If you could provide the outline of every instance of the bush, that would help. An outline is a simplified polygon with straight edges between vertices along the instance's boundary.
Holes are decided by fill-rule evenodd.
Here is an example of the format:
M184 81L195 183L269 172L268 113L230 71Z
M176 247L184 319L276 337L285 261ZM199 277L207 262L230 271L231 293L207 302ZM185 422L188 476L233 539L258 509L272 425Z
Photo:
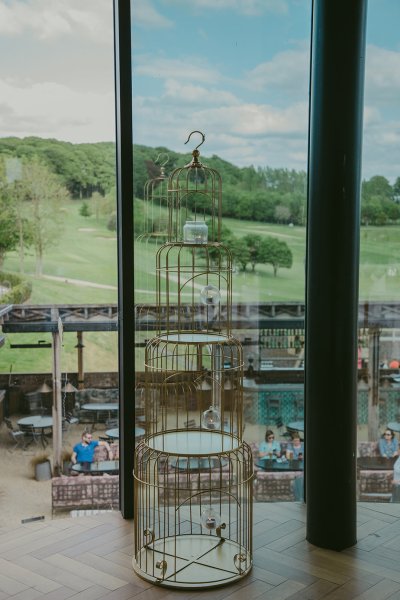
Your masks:
M92 213L87 202L83 202L83 203L80 208L79 213L81 216L86 217L90 217Z
M107 224L107 229L111 231L116 231L117 227L117 217L116 213L113 213L110 217Z
M24 280L20 277L16 275L8 273L0 273L0 286L3 282L11 285L11 289L0 297L0 302L3 304L21 304L25 302L30 298L32 291L32 283Z

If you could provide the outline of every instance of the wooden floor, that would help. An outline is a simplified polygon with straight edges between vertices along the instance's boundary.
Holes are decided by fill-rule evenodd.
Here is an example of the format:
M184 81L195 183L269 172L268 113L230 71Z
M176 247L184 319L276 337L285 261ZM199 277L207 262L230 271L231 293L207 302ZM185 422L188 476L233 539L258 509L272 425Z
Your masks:
M340 553L318 549L305 541L305 507L296 503L259 504L255 504L254 517L254 567L250 574L238 583L220 589L201 592L168 590L154 586L138 578L132 571L132 522L123 520L118 512L26 523L11 529L0 529L0 599L25 600L43 599L50 600L72 599L77 600L128 600L132 598L137 600L201 598L238 600L267 599L316 599L345 600L355 598L362 600L400 599L400 504L359 503L358 508L358 542L356 546Z

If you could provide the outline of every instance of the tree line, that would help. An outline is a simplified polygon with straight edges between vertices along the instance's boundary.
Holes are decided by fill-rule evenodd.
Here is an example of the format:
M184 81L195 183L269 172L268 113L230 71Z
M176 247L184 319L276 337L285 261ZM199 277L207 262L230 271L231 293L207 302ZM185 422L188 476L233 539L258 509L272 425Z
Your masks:
M53 139L8 137L0 139L0 268L6 252L18 249L22 272L25 248L33 247L35 251L38 276L42 270L43 254L49 245L56 243L62 223L62 205L66 198L82 202L81 215L86 216L96 213L107 217L109 229L116 229L115 200L115 144L110 142L88 144L74 144ZM305 226L307 178L306 172L265 166L238 167L214 155L200 160L206 165L219 171L223 180L222 203L222 216L261 222ZM175 152L163 147L133 146L134 197L136 212L135 232L140 233L144 226L141 207L146 182L157 177L161 173L158 157L162 156L166 174L190 162L192 154ZM385 177L377 175L361 183L361 224L366 225L384 225L397 224L400 219L400 176L392 186ZM242 259L241 268L250 263L254 269L254 251L249 240L231 239L234 247L242 245L237 253ZM265 252L258 243L258 259L265 258ZM283 262L290 262L288 257Z

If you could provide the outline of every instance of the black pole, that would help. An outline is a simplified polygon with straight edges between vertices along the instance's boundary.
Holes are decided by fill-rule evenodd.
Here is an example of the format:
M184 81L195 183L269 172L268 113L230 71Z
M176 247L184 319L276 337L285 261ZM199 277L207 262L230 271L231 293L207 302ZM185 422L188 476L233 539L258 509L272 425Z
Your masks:
M132 133L132 83L131 60L131 29L130 0L114 0L115 79L116 114L117 199L118 263L119 343L120 442L120 508L124 518L133 518L133 466L134 444L134 394L135 380L134 357L134 333L135 329L134 310L133 259L133 156Z
M341 550L356 543L356 431L357 337L360 191L366 14L366 0L313 0L309 153L306 315L305 389L306 407L306 474L307 540L320 547Z

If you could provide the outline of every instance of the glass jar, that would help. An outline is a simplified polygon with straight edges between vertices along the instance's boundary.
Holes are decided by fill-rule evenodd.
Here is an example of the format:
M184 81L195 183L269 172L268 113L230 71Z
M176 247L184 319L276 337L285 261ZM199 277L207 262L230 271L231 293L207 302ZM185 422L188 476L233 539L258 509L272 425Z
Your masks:
M207 243L208 239L208 228L205 222L197 221L186 221L186 222L183 228L183 237L185 243L196 244L203 244Z

